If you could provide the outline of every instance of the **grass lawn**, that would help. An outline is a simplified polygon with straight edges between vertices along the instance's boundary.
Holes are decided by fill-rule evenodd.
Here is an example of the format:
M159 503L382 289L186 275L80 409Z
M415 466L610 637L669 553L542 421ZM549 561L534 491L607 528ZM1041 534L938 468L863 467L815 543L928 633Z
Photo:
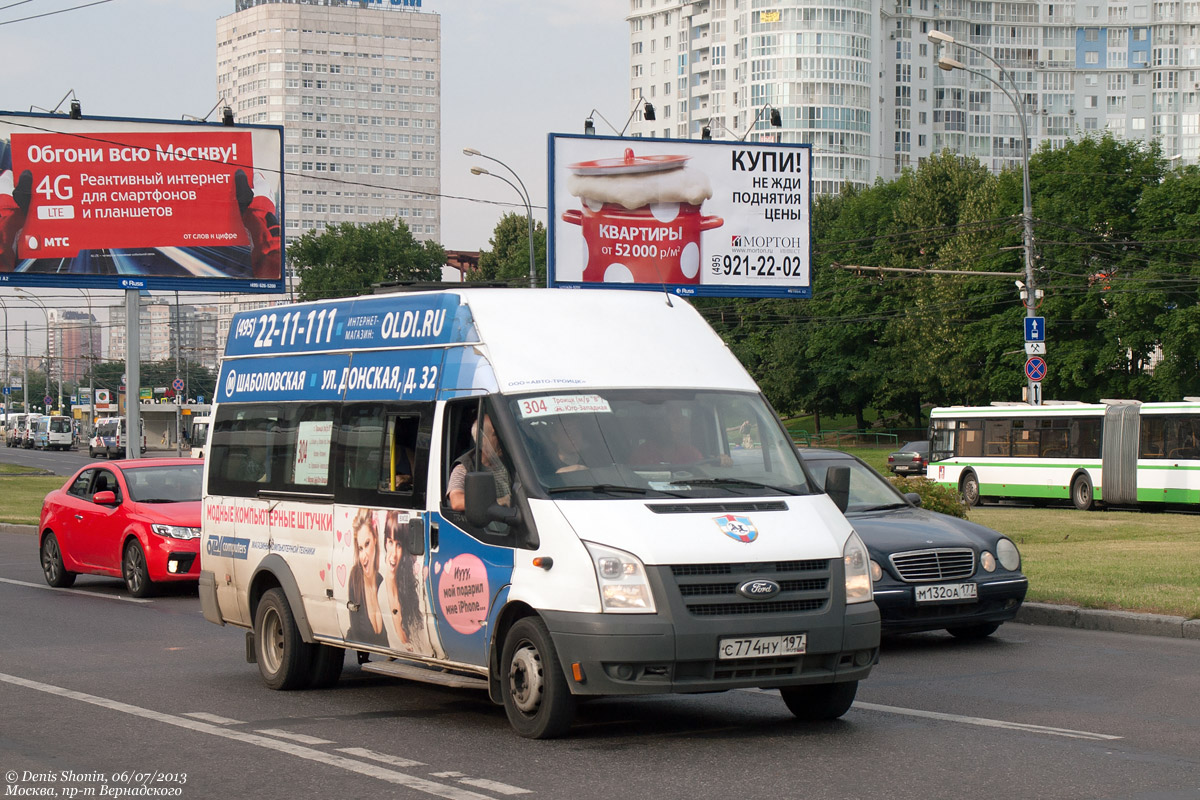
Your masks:
M0 523L36 525L39 520L42 501L46 494L61 487L66 482L66 477L50 475L12 475L13 469L0 469ZM0 464L0 468L13 466Z
M1083 512L1070 508L1023 508L986 505L970 510L970 520L1005 533L1017 543L1023 558L1023 569L1030 581L1029 600L1096 608L1148 612L1200 618L1200 537L1196 536L1198 517L1192 514L1106 510Z

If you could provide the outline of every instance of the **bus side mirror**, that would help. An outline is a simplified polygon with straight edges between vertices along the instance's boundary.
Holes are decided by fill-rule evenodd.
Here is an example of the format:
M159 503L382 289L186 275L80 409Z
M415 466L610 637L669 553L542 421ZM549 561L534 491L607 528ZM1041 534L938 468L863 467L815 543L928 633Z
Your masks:
M410 519L408 524L407 535L406 552L411 555L416 556L422 556L425 552L425 529L424 520L419 517Z
M841 512L845 513L849 505L850 471L849 467L829 467L826 472L825 485L826 492Z
M516 523L520 514L516 508L498 505L494 475L488 471L468 472L465 477L464 489L465 497L465 516L471 525L482 528L493 522Z

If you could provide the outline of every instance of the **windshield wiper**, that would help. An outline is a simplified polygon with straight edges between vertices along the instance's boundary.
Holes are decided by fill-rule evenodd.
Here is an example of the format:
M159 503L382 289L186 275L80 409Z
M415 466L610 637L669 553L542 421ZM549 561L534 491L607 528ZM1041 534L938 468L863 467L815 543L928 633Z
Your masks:
M865 512L907 507L909 504L905 502L892 502L894 503L883 504L863 507L861 508L850 507L849 510L859 512Z
M576 485L548 488L548 494L555 494L568 492L583 491L597 493L613 493L626 492L641 495L645 495L648 490L643 488L611 484L596 484L592 485Z
M791 489L735 478L713 478L709 479L685 480L672 481L670 485L691 486L737 486L769 490L791 495L798 495L802 493Z
M150 498L146 499L140 499L136 502L145 503L169 503L180 502L182 501L170 498Z

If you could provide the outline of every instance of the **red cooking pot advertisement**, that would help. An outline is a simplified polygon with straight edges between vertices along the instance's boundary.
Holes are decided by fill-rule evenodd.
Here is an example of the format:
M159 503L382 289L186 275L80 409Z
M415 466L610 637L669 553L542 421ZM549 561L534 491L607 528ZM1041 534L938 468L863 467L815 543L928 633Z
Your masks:
M583 288L622 286L700 296L811 297L810 266L811 149L809 145L731 141L695 141L550 134L550 285Z
M0 285L24 285L232 291L278 291L282 285L283 263L280 214L282 131L279 127L183 123L0 113Z

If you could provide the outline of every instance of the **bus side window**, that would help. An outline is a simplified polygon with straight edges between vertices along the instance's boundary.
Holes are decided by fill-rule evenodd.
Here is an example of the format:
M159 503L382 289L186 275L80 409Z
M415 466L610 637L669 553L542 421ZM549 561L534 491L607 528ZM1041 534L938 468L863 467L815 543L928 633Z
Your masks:
M407 403L394 404L362 403L347 406L343 409L340 423L335 467L339 480L339 502L400 507L419 507L423 505L426 482L424 475L428 462L428 451L433 412L433 404Z

